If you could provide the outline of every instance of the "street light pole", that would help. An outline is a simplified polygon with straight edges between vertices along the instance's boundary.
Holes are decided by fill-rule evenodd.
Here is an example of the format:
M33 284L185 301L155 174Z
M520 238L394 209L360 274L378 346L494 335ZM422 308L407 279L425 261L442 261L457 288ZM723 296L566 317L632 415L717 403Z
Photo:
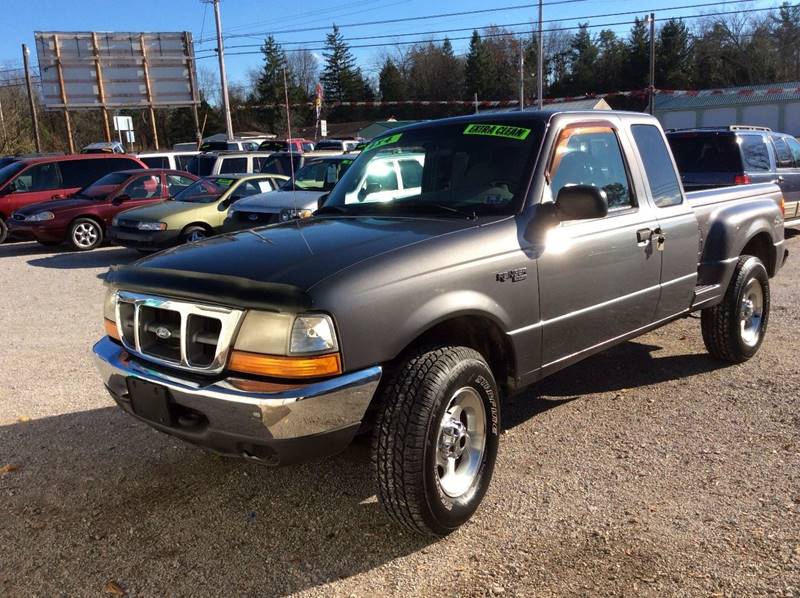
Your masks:
M543 25L543 0L539 0L538 13L538 41L537 64L537 95L538 109L543 110Z
M654 113L655 84L655 20L654 13L651 12L648 18L650 27L649 70L649 86L648 90L649 94L649 112L652 116Z
M217 48L219 65L223 108L225 119L227 139L231 139L234 137L230 107L227 79L224 58L224 48L219 4L219 0L213 0L217 37Z

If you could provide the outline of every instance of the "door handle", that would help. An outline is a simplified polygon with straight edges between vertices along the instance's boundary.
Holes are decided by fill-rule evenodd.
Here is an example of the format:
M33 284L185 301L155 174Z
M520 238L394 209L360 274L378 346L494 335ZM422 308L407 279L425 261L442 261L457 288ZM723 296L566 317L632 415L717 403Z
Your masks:
M637 243L644 243L649 241L654 233L654 231L649 228L644 228L636 231Z

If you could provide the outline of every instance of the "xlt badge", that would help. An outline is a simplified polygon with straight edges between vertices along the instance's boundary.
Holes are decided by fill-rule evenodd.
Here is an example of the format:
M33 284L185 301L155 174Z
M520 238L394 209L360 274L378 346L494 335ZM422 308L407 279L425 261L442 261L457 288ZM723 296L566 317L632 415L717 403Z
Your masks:
M496 282L504 282L508 280L512 282L516 282L524 280L527 278L527 270L528 269L525 267L514 269L508 271L496 273Z

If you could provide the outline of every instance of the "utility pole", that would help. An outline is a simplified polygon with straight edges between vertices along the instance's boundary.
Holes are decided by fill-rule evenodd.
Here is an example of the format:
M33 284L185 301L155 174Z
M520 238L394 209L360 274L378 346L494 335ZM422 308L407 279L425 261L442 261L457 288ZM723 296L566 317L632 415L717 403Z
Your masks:
M28 60L29 52L26 44L22 44L22 48L24 69L31 116L36 150L37 154L41 152L41 148L38 121L33 94Z
M543 50L544 46L543 41L543 0L539 0L538 13L538 41L537 64L537 105L539 110L543 110Z
M523 43L521 37L518 41L519 43L519 107L520 111L524 110L524 64Z
M651 12L648 17L650 26L649 71L649 112L652 116L654 113L655 83L655 20L654 13Z
M219 5L219 0L213 0L217 35L217 48L219 63L220 76L223 108L225 119L227 139L233 139L233 131L227 81L224 58L224 50L220 12Z

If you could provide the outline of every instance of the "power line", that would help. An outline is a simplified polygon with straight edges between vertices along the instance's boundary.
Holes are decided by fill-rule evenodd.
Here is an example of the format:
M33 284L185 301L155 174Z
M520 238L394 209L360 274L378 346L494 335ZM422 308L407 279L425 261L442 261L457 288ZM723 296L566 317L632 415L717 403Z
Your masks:
M670 17L656 18L655 21L686 20L703 18L768 11L773 11L776 7L764 7L766 8L745 9L676 17ZM422 38L408 41L399 41L392 45L413 45L421 43L440 43L447 39L451 41L457 41L470 40L471 35L451 38L431 39ZM585 25L587 29L594 29L608 27L612 27L635 24L635 21L620 21L608 23L590 24ZM529 31L504 31L493 33L484 33L481 38L506 37L529 33ZM375 44L364 44L350 45L350 49L356 49L384 47L386 43L377 43ZM324 51L325 47L286 49L285 52ZM579 30L582 26L575 26L555 28L550 28L546 32L572 31ZM252 55L261 54L260 50L255 51L231 52L227 54L231 56ZM213 53L203 56L197 56L198 60L217 56ZM428 33L421 33L417 35L428 35ZM208 49L202 52L210 52Z
M410 33L386 34L370 36L348 37L346 41L356 41L386 39L423 35L434 35L476 30L475 26L474 27L459 28ZM670 6L648 9L648 12L666 12L680 10L703 8L708 7L752 2L752 0L730 0L701 4L694 4L678 6ZM584 19L601 18L642 14L641 10L610 13L604 13L556 19L543 19L543 23L570 21L580 21ZM320 44L325 42L318 40L308 40L304 41L295 41L277 42L281 45L299 45ZM503 28L532 25L530 21L492 25L492 27ZM226 48L235 48L259 47L263 44L241 44L237 45L226 45Z
M461 11L420 16L398 18L346 24L338 25L338 29L376 25L399 23L440 18L456 17L516 10L534 8L534 4L525 4L521 5L507 6L486 9L480 9L468 11ZM274 35L288 33L298 33L314 31L325 31L330 30L331 26L326 26L281 30L262 32L253 32L246 34L235 34L225 37L228 38ZM592 1L590 0L554 0L543 4L546 6L569 4Z

